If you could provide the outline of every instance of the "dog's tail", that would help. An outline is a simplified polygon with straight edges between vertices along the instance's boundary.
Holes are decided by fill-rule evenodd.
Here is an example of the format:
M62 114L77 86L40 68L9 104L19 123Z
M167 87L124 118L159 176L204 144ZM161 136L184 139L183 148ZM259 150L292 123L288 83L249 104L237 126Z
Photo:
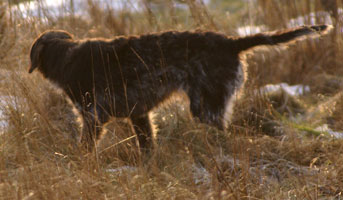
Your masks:
M282 43L286 43L297 39L301 39L302 37L301 36L309 35L311 34L315 34L322 35L327 33L332 29L332 25L314 25L312 26L302 26L297 28L280 31L272 33L261 33L254 35L249 36L236 39L235 42L236 48L240 51L238 52L242 51L261 45L276 45Z

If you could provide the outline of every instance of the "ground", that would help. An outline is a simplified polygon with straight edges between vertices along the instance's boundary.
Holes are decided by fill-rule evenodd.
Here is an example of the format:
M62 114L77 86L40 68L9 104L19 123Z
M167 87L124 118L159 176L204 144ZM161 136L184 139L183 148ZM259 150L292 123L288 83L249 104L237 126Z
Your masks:
M324 5L326 1L291 1L288 5L275 1L212 1L206 5L198 1L187 1L182 4L172 1L156 3L148 2L135 11L125 8L113 10L105 10L90 1L82 16L65 11L61 17L42 11L41 18L23 16L20 12L7 12L17 7L1 3L0 25L0 199L236 199L341 199L343 188L343 127L343 96L342 23L341 8ZM248 78L243 96L237 103L229 129L221 131L190 117L187 99L179 96L157 109L151 114L156 130L154 150L146 157L140 153L135 136L125 119L115 120L106 125L107 131L95 152L88 154L77 144L79 129L78 117L72 112L72 108L61 91L37 73L28 74L30 46L39 33L51 28L68 30L78 38L95 37L111 38L116 35L138 34L166 30L193 30L197 29L217 31L230 35L242 34L242 26L248 31L253 27L266 31L292 27L297 25L329 23L335 27L331 33L320 38L310 38L287 47L257 49L246 54ZM43 6L43 11L50 11Z

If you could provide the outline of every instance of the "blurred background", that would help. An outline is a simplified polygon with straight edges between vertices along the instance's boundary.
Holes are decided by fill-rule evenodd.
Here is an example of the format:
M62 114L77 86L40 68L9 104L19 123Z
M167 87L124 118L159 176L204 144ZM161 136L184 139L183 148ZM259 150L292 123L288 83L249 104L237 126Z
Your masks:
M343 190L343 84L343 28L343 0L43 0L0 0L0 199L301 199L341 199ZM141 156L133 134L126 120L114 120L106 126L107 133L94 153L87 155L78 147L76 141L80 127L77 116L61 91L37 73L28 74L30 46L40 33L49 29L62 29L72 33L77 40L94 37L112 38L123 35L133 35L170 30L187 31L203 30L219 32L235 37L313 24L328 24L334 27L330 34L320 37L311 37L287 46L254 49L242 57L246 62L248 76L243 97L237 102L232 123L226 133L201 123L190 117L187 100L181 95L152 112L151 117L156 128L155 147L148 159Z
M2 44L6 54L10 53L15 42L28 42L20 46L25 52L32 42L29 38L34 38L40 33L48 29L63 29L70 32L80 39L87 37L111 37L120 35L139 34L169 30L208 30L221 32L233 36L243 36L255 33L299 26L306 24L329 24L334 25L335 29L331 35L332 42L324 44L330 49L319 48L326 52L316 56L311 54L318 52L312 52L301 50L302 53L297 53L295 49L293 55L283 53L282 56L294 56L289 59L284 59L293 62L304 62L300 73L296 73L294 67L289 67L284 63L271 61L263 70L271 71L281 64L287 72L283 74L282 80L292 84L307 80L306 75L312 78L312 70L325 70L328 74L334 74L342 68L335 68L342 62L339 55L341 40L341 26L340 22L342 17L341 1L333 0L303 0L299 1L253 0L133 0L126 1L122 0L40 0L35 1L1 0L1 32L2 39L9 35L9 39L5 39ZM270 83L272 77L280 81L279 77L273 71L273 76L263 74L263 84ZM278 56L271 53L271 57ZM322 62L326 63L324 68Z

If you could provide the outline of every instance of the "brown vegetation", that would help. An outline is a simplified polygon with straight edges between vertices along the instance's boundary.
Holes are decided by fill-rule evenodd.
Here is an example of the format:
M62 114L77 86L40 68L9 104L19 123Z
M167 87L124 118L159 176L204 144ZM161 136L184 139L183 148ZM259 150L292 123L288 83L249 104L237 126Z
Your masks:
M158 4L171 12L162 13L148 2L143 12L131 12L127 10L117 10L111 13L97 8L88 20L73 15L61 17L49 16L42 21L7 13L5 22L0 20L1 26L6 26L0 37L0 90L1 98L0 109L8 126L0 129L0 199L228 199L342 199L343 183L343 141L315 128L325 125L337 132L341 131L342 109L342 51L342 15L338 8L336 13L330 12L325 17L321 11L326 11L320 0L293 0L286 4L275 0L260 0L243 4L239 12L227 14L219 9L213 11L213 3L207 7L197 1L186 1L187 11L174 7L176 0ZM75 143L79 128L74 115L62 92L40 76L28 74L30 44L38 34L48 29L62 29L72 33L76 39L91 37L110 38L114 35L141 34L169 29L186 30L199 28L235 34L238 26L248 24L263 25L267 31L289 27L289 19L310 15L316 13L313 17L304 17L305 24L323 24L328 17L335 27L331 33L324 37L302 41L286 48L257 49L247 55L248 79L243 97L235 107L234 120L227 133L189 118L188 105L181 96L155 109L151 115L158 130L155 147L149 158L142 158L136 144L136 138L127 121L115 120L105 126L108 132L97 149L91 154L86 154ZM274 93L258 92L265 84L286 82L291 85L302 84L310 87L310 92L297 97L279 91ZM337 5L341 6L342 2L337 0ZM105 26L110 22L114 26Z

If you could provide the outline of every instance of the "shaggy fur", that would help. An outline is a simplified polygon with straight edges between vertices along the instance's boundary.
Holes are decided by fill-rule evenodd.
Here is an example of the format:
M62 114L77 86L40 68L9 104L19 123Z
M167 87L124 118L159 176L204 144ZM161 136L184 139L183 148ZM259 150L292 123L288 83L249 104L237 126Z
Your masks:
M149 34L140 36L120 37L112 40L98 39L74 40L72 35L64 31L56 30L45 32L39 36L33 44L30 55L31 62L30 73L36 68L48 79L62 88L79 110L83 118L83 128L81 140L90 151L100 136L102 125L108 121L110 116L121 117L130 117L142 148L146 148L150 146L151 129L148 116L148 112L165 100L175 91L182 90L189 96L191 113L202 122L224 129L229 119L235 96L244 83L244 74L238 55L243 51L259 45L272 45L288 42L302 36L313 33L322 33L330 27L324 25L320 26L308 26L272 33L259 34L241 38L232 38L222 34L211 32L179 32L171 31L155 34Z

